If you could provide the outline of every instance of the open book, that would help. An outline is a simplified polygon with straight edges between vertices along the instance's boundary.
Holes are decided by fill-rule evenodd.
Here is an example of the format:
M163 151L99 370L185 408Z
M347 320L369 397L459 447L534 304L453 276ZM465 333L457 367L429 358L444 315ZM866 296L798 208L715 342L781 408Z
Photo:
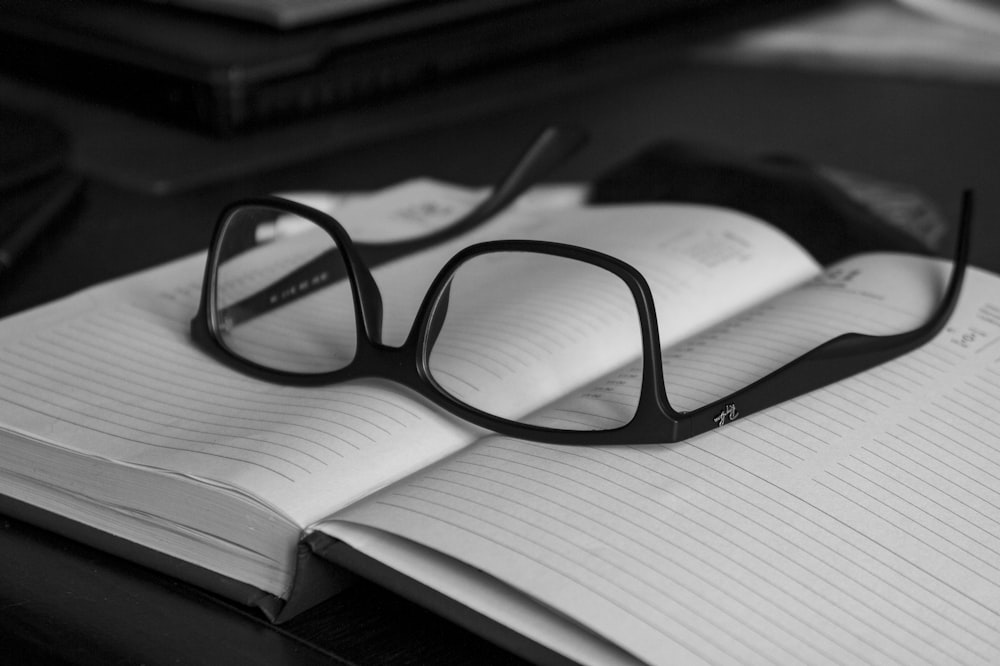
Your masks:
M971 268L954 320L931 344L884 366L678 444L595 448L521 442L482 432L389 383L369 380L314 388L283 387L249 378L217 364L192 344L187 327L197 305L205 257L196 256L101 286L0 322L0 489L2 509L241 600L281 619L336 591L348 569L374 578L533 658L591 663L996 663L1000 658L1000 445L1000 278ZM949 269L940 262L906 255L862 255L823 269L784 234L744 215L705 206L637 205L556 210L519 205L463 238L374 270L385 300L385 342L399 344L432 277L458 248L484 238L536 238L592 247L628 261L645 275L655 294L670 397L683 410L730 392L844 330L883 334L914 328L935 308ZM536 420L604 418L603 407L635 388L637 350L615 342L617 321L583 290L578 302L538 305L557 325L540 333L505 334L499 324L458 354L491 400L517 396ZM433 224L474 204L475 192L419 181L344 204L336 216L359 231L399 224ZM545 382L531 375L545 363ZM495 303L498 323L508 304Z

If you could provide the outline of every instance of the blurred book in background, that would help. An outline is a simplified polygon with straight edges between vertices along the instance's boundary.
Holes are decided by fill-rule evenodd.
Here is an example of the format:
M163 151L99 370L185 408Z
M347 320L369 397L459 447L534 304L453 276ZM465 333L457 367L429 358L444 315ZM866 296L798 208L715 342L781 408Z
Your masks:
M171 0L151 2L104 0L6 0L0 4L0 69L26 80L218 135L234 134L361 104L372 104L413 90L440 87L460 76L471 77L508 63L527 65L546 54L571 47L588 48L601 41L627 38L629 33L665 23L671 30L663 42L663 49L713 25L731 25L745 16L766 16L775 7L795 9L823 0L656 0L380 0Z

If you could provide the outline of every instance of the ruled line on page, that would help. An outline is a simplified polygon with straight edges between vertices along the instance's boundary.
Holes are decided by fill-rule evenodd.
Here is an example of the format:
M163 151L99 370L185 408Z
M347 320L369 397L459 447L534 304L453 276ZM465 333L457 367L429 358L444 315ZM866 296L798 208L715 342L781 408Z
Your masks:
M698 625L687 621L685 616L679 612L671 615L661 607L647 604L646 609L652 615L658 615L661 620L665 619L682 627L687 631L701 639L702 644L687 640L674 632L666 634L661 623L654 623L647 614L638 613L632 608L622 605L615 597L603 594L599 591L593 592L604 597L605 601L626 613L633 622L644 625L650 630L660 634L664 640L679 643L691 652L707 659L702 645L721 651L731 658L735 658L735 653L727 652L724 647L713 645L709 636L700 631ZM503 549L512 550L523 556L534 560L558 576L578 585L585 585L585 577L568 573L565 568L547 565L545 561L536 560L538 549L545 551L550 549L544 541L532 540L520 533L511 533L507 536L515 536L530 542L533 548L521 550L512 547L510 538L498 540L488 532L475 532L478 537L491 540ZM406 497L473 518L491 526L491 521L456 508L452 505L429 501L425 498L409 496L401 493L400 497ZM409 504L405 505L396 504L386 500L379 500L379 504L400 509L408 513L421 514L436 521L447 522L440 514L424 513ZM561 561L566 556L557 553ZM462 524L461 529L469 529Z
M236 373L223 373L221 368L198 351L193 353L189 337L189 310L184 310L182 315L171 316L158 312L141 309L142 315L138 317L128 317L128 306L94 313L99 332L105 319L115 325L109 328L122 345L128 342L141 346L135 350L152 358L158 358L173 367L176 363L198 377L198 381L222 388L238 387L242 393L250 393L280 400L283 394L272 384L264 383ZM378 393L352 385L348 387L310 387L308 391L296 391L295 402L308 401L327 403L347 396L364 400L363 402L343 400L345 404L376 414L403 427L422 418L419 413L407 407L404 401L395 400ZM123 335L124 329L132 329L136 335L130 336ZM383 409L374 407L367 402L378 403Z
M260 462L219 453L210 453L197 449L187 449L183 447L159 444L127 436L120 433L95 427L92 423L87 423L85 418L79 421L63 417L60 419L65 423L101 435L122 440L130 443L153 448L206 456L213 458L223 459L252 466L280 477L287 481L294 481L293 477ZM45 417L51 417L50 412L45 409L40 409L38 404L28 404L28 401L22 401L16 397L6 397L0 396L0 400L10 404ZM78 416L88 416L87 414L79 411L67 410ZM41 403L49 407L55 406L48 403ZM118 425L109 421L105 421L114 425Z
M128 444L189 455L225 458L274 473L286 481L304 477L380 437L384 437L421 417L407 408L382 409L362 390L331 392L305 400L280 391L245 378L230 379L191 348L183 320L151 314L142 308L126 306L115 309L110 317L99 311L20 341L6 350L0 363L20 386L17 404L40 414L62 414L65 422L103 437L113 436Z
M177 388L176 394L198 404L210 404L222 397L233 399L245 405L248 400L238 392L220 393L216 391L201 392L194 388L205 383L197 377L185 373L178 366L158 365L145 358L128 355L120 346L115 353L107 349L82 347L72 344L63 344L62 340L47 340L40 338L23 345L31 351L56 358L62 363L75 365L89 372L98 373L116 381L147 386L152 391L159 392L162 386ZM338 426L343 425L338 421L324 418L319 415L301 415L307 418ZM262 408L275 406L275 401L261 400L253 413L262 414ZM335 434L334 438L356 450L360 445ZM370 441L372 437L349 425L344 423L345 428ZM118 360L130 361L129 365L117 365ZM339 456L343 454L330 447L331 452ZM324 408L325 412L337 411ZM48 342L43 347L39 342ZM250 411L244 407L240 411ZM81 360L89 362L82 365Z
M53 364L25 354L31 365L23 365L9 359L0 361L32 374L62 384L68 378L86 383L96 395L111 398L131 408L169 418L182 418L192 423L208 426L233 426L253 434L267 434L265 427L288 425L300 430L315 430L316 434L325 435L323 431L292 422L275 421L253 417L254 411L244 410L228 415L224 410L229 406L209 400L190 400L186 396L164 390L160 387L147 385L130 379L109 379L103 381L97 378L98 372L90 375L84 375L71 371L69 367L78 367L83 371L93 371L93 369L60 359L60 364ZM325 443L293 432L282 430L281 434L325 450L336 455L342 455ZM328 461L307 451L276 442L250 436L249 439L256 439L271 445L288 448L308 457L317 463L326 466ZM139 403L144 396L135 390L155 390L162 409L153 409L146 403ZM198 405L211 405L214 409L202 409ZM192 413L212 418L191 417ZM169 400L165 396L178 397L178 401ZM175 408L180 411L167 411L167 408ZM245 426L241 424L255 424L252 426ZM219 422L224 418L228 422Z
M768 501L775 501L792 515L805 520L807 525L819 531L815 532L797 529L797 533L829 556L856 572L852 575L862 574L861 584L867 585L873 590L883 587L890 589L896 594L922 606L928 612L936 616L935 622L924 622L923 631L939 632L938 622L950 624L956 629L967 631L966 627L958 624L949 616L941 611L938 604L921 602L911 593L885 576L879 575L863 562L870 555L838 531L807 513L812 510L827 515L814 504L767 479L743 465L722 456L710 447L694 445L694 449L713 460L711 464L697 460L706 470L720 474L724 479ZM884 566L895 575L899 575L909 582L922 587L918 581L897 570L893 569L880 559L872 558L879 564ZM761 490L765 487L794 500L790 504L773 498ZM884 600L898 610L907 613L906 608L882 595ZM824 534L833 538L836 546L827 543L818 537ZM763 482L763 486L747 483L745 477L758 482ZM732 467L735 473L727 473L721 467ZM796 538L794 548L804 549ZM842 574L847 573L846 569L837 571ZM854 553L853 558L845 549ZM691 457L682 453L682 457ZM971 634L977 638L987 639Z
M328 428L312 427L312 422L338 427L342 426L342 421L326 418L322 414L335 414L351 416L386 433L386 428L367 418L332 406L296 413L295 407L306 409L302 399L284 400L277 397L268 398L266 394L248 394L229 383L217 384L208 392L192 394L192 385L211 386L212 382L206 381L204 377L179 373L176 366L152 364L145 366L153 373L138 375L130 368L107 365L107 359L70 347L60 348L58 344L40 348L28 342L25 346L30 352L43 353L65 365L104 376L110 381L141 387L158 395L172 395L197 405L211 405L236 412L236 418L255 420L262 424L282 424L292 426L336 439L353 449L359 448L358 443L347 440ZM345 428L371 441L372 437L347 424ZM225 412L200 410L208 414L225 416ZM269 414L271 419L254 419L253 416ZM331 452L341 457L341 452L328 447ZM377 415L390 417L376 410ZM261 395L257 399L251 395ZM119 356L128 356L122 352Z
M914 466L904 466L898 461L888 458L885 451L880 452L864 445L861 449L867 454L878 459L887 466L893 468L891 477L897 483L903 485L912 492L922 494L930 501L952 516L991 536L995 533L973 521L970 517L973 514L1000 528L1000 512L996 517L988 515L980 508L974 506L961 498L954 492L949 492L945 487L938 483L936 477L930 480L915 472L921 468ZM942 496L948 501L961 506L967 513L957 511L932 497L933 493ZM918 489L902 480L906 478L918 482L922 487ZM879 444L884 445L881 441L874 440Z
M856 505L876 518L886 520L891 516L910 518L906 513L897 509L883 498L884 489L879 489L878 496L861 488L857 483L846 479L835 472L829 470L826 475L839 483L834 485L827 480L819 479L817 483ZM989 582L990 578L972 566L962 558L955 556L934 542L946 541L949 546L955 546L955 541L923 525L919 525L920 531L930 533L930 538L925 538L912 529L905 528L898 520L894 525L908 537L932 550L969 573L979 577L985 582ZM984 564L994 569L997 568L965 549L962 554L978 559ZM871 502L882 508L877 510L871 508Z
M967 300L991 297L973 272L964 308L935 341L890 363L684 442L661 446L557 447L491 437L348 511L343 518L404 536L462 559L583 623L650 663L670 664L692 654L709 663L878 663L985 664L1000 661L1000 585L996 581L1000 515L1000 463L994 446L1000 374L974 357L984 346L961 347L965 322L981 320L981 305ZM606 390L593 393L616 403L634 395L640 372L634 368L609 375ZM650 605L673 617L710 618L703 633L666 619L652 632L629 615L647 616ZM554 406L580 423L602 423L616 412L592 409L594 402L566 400ZM711 367L716 339L691 344L678 370ZM981 345L1000 337L1000 328L990 328Z
M704 466L705 472L717 474L724 479L725 486L716 484L721 491L731 491L734 486L743 488L740 496L744 502L767 515L779 520L795 536L783 536L769 529L758 521L752 521L761 531L770 532L773 537L784 541L784 557L789 553L798 553L819 565L830 569L832 573L852 581L857 575L873 577L882 586L888 582L859 561L846 556L841 549L851 547L850 543L838 536L839 546L835 547L819 538L811 531L815 518L807 515L803 511L763 493L759 488L747 483L745 475L752 474L747 468L722 458L706 447L694 446L699 452L713 457L717 462L733 466L734 472L727 473L715 466L693 458L681 451L680 455ZM805 519L808 530L796 526L791 520L778 518L777 514L761 505L760 501L776 504L776 508L787 512L794 517ZM884 596L871 592L880 601L899 609L899 605ZM812 569L808 575L824 575ZM760 497L756 501L748 498L752 496ZM925 625L924 630L930 629L930 625ZM834 560L841 565L834 566ZM809 543L808 547L802 544Z
M827 641L833 640L825 629L829 622L809 622L801 616L793 614L777 603L774 598L763 594L737 579L734 584L748 595L769 606L791 624L795 624ZM570 504L535 492L525 491L517 485L499 480L492 474L479 474L466 470L450 469L450 473L468 475L476 485L460 484L468 488L478 488L483 483L492 483L524 493L543 502L550 502L558 508L560 520L564 510L582 517ZM682 571L718 593L725 593L724 589L710 577L705 576L680 560L643 544L639 544L641 549L649 555L662 558L678 571ZM825 657L836 663L842 663L823 653L821 648L813 643L811 637L800 633L800 627L793 629L783 624L779 627L793 642L800 643L801 647ZM619 520L630 524L639 530L649 533L649 528L633 520L627 514L614 516ZM730 561L735 566L748 571L746 564L739 562L723 551L715 550L717 555ZM756 611L740 597L733 597L739 606L749 613ZM710 544L687 531L684 535L692 539L705 548L711 548ZM696 552L674 542L681 552L693 558L700 557ZM795 595L786 588L776 586L785 597L793 600ZM683 587L687 587L686 581L668 575L672 582ZM454 480L432 475L434 480L446 483L458 483ZM680 527L667 523L664 527L678 532ZM478 464L464 460L462 465L474 468ZM728 613L734 620L742 622L741 618ZM621 530L615 530L618 535L628 538ZM640 566L649 567L647 563L639 561ZM486 465L482 465L491 472L496 471ZM600 507L599 512L607 512L606 508ZM785 649L789 655L795 653Z
M695 490L700 500L705 500L717 508L710 510L706 509L705 505L689 501L685 501L691 508L702 513L704 521L694 521L688 530L697 529L704 529L711 532L710 528L706 527L707 521L720 520L730 531L748 536L767 548L772 556L781 556L783 552L775 546L752 537L748 531L739 526L742 521L768 530L761 522L744 512L736 511L737 515L728 520L722 517L724 512L733 510L731 506L721 502L709 494ZM792 577L788 573L777 568L772 562L752 553L758 561L775 572L781 572L795 582L805 587L810 586L802 580L819 580L831 586L829 578L822 573L815 570L805 569L806 579L797 579ZM665 472L660 469L657 473L661 474L672 482L694 489L695 486L687 484L674 474ZM637 484L656 487L647 480L642 479L634 475L629 475L629 480ZM772 530L772 536L786 542L786 546L796 547L793 541ZM690 474L691 470L675 465L670 465L674 473L685 474ZM709 483L716 491L720 491L724 494L731 494L729 490L717 483ZM740 547L737 543L719 533L715 534L732 546ZM695 482L707 482L708 478L694 473ZM777 519L776 514L763 510L763 515L773 519ZM664 462L653 456L648 456L649 460L654 464ZM635 459L618 456L622 460L628 463L636 463ZM824 619L840 626L835 619L827 615ZM653 471L654 467L642 465L644 471ZM690 515L676 514L678 518L686 517L691 521ZM645 452L641 449L634 449L640 456ZM603 479L608 478L605 474L595 474ZM584 454L579 457L589 460L593 460ZM613 470L620 473L624 470L617 467ZM665 526L670 523L660 520L661 524ZM754 508L761 509L760 505L754 504ZM632 490L623 486L622 490ZM587 471L593 471L588 465ZM744 496L740 501L747 501ZM829 567L829 562L823 562Z
M964 594L930 572L899 556L896 552L845 523L809 500L789 492L790 496L812 510L817 511L848 529L840 532L831 531L829 526L816 521L815 526L834 536L847 548L854 552L857 556L870 559L884 568L885 573L877 577L877 584L892 590L895 594L923 607L926 612L934 616L933 621L910 617L923 623L923 631L936 633L943 639L955 642L956 646L972 654L986 663L993 663L990 653L967 643L969 637L985 646L997 649L997 641L986 636L994 627L981 617L970 613L967 609L942 597L940 591L935 591L917 577L918 574L949 592L956 593L958 597L968 599ZM942 603L965 619L979 625L980 634L942 610ZM847 537L852 533L860 536L876 547L875 551L863 549ZM968 637L960 642L957 637L942 631L942 625L949 625L952 630ZM901 613L912 616L912 609L902 604L894 604ZM919 599L915 591L903 587L903 584L917 588L929 596ZM903 571L905 567L913 568L911 572ZM902 561L895 563L889 561L895 558ZM874 575L870 570L865 569L866 573ZM955 656L948 653L949 660ZM943 649L938 643L936 649ZM894 579L900 578L905 584Z
M817 586L826 586L831 584L828 576L814 567L818 565L827 568L833 566L828 562L818 560L811 565L788 558L785 551L763 543L758 540L755 544L759 547L766 548L770 558L777 562L784 562L779 566L757 556L758 561L767 562L769 569L774 575L787 577L792 583L805 587L805 594L812 594L817 607L822 606L822 601L827 598L828 593L822 592ZM823 620L840 629L854 640L866 644L868 640L862 636L857 634L857 627L865 624L861 617L852 617L848 611L843 609L850 604L840 604L840 608L836 612L842 616L846 614L851 619L847 623L836 617L822 617ZM846 595L855 602L862 605L867 613L878 613L877 609L866 603L865 594L872 594L868 588L861 587L860 589L839 589L839 593ZM729 521L728 529L740 533L739 523L748 521L760 528L760 522L751 515L737 512L735 516ZM909 654L909 659L900 663L911 663L913 658L922 659L921 655L911 654L906 642L886 636L882 636L881 640L889 640L895 644L896 648ZM577 515L586 517L602 511L602 505L589 504L578 510ZM509 546L510 541L521 535L522 530L516 525L512 528L509 524L506 528L508 538L500 539L503 543ZM771 535L780 538L784 548L797 549L796 539L779 533ZM719 511L718 507L714 509L702 509L706 520L719 519ZM564 492L567 487L565 477L553 480L547 486L561 488ZM664 550L669 551L675 544L661 540L655 547L656 551ZM924 640L913 628L905 632L909 641L918 640ZM495 497L482 498L481 504L496 509L497 503ZM690 534L691 530L705 528L704 523L691 525L685 530L685 534ZM529 521L535 524L546 524L539 516ZM925 632L934 630L934 626L929 624L921 629ZM579 538L584 538L592 533L580 531ZM658 527L663 528L670 527L669 523L660 522ZM637 511L636 507L630 507L624 511L619 510L619 515L629 510ZM533 507L521 506L518 511L523 512ZM560 455L560 464L566 464L566 458ZM446 507L454 508L454 502L449 502ZM878 651L881 649L873 645L868 646ZM671 599L663 599L661 603L668 603ZM559 519L564 521L568 518L564 515ZM587 551L593 556L595 552L591 549ZM562 534L560 538L565 539L568 535ZM676 538L682 538L684 534L678 534ZM604 481L603 475L597 475ZM935 649L934 645L930 645L930 649ZM591 481L596 484L597 479ZM853 631L849 626L854 626ZM627 491L630 489L618 489ZM883 655L890 659L889 655ZM759 506L754 507L759 510Z
M725 628L719 623L720 615L735 621L746 621L724 609L714 613L706 612L696 606L679 602L679 611L672 619L704 639ZM658 581L654 587L659 594L675 596L680 588L693 597L705 593L693 587L684 578L672 575L672 571L684 570L694 578L699 578L698 574L686 568L684 564L647 548L647 553L667 562L674 569L668 569L663 581ZM473 501L477 517L488 511L504 513L504 517L517 519L515 514L501 511L502 502L511 500L498 493L489 492L488 485L474 485L459 483L454 478L429 477L446 485L459 486L483 496L482 501ZM651 564L616 546L609 541L603 541L603 546L630 560L639 568L651 568ZM527 510L554 520L565 520L566 513L557 514L541 511L538 505L518 502L515 510ZM440 486L416 485L412 487L429 491L435 494L467 501L469 496L449 493ZM600 571L585 560L577 560L576 564L592 574L599 575ZM734 638L745 648L764 657L753 644L738 637ZM638 621L649 622L648 615L635 615L635 609L621 608ZM646 612L653 613L661 608L648 601ZM410 499L435 503L424 496L409 495ZM633 576L634 583L644 585L649 582L638 576ZM759 640L766 637L751 625L750 629ZM520 519L521 525L527 528L537 522ZM678 618L696 617L700 622L690 623ZM479 481L494 482L490 476L480 476ZM562 553L552 553L558 557L575 559ZM536 493L537 498L547 502L552 500ZM534 541L532 545L547 548L542 542ZM563 509L575 514L572 508L561 505ZM526 551L521 551L522 556L534 557ZM793 652L783 649L786 654L795 656ZM439 505L448 506L445 499ZM500 527L499 523L491 523L495 527ZM701 580L710 585L709 580ZM622 521L628 518L619 517Z
M274 461L281 462L296 469L300 474L308 474L312 471L303 464L277 454L233 443L214 441L212 436L217 434L193 428L156 421L145 416L138 416L128 410L111 407L107 404L80 398L78 394L56 390L12 373L11 377L17 378L19 390L16 395L20 398L16 403L23 407L25 402L33 401L35 405L44 405L45 409L33 408L35 412L44 413L48 409L64 414L72 413L75 425L82 425L86 420L106 424L98 431L109 435L108 426L121 432L128 433L124 439L151 447L214 457L214 450L229 449L248 454L250 458L225 457L231 460L239 460L257 465L289 480L294 478L289 470L278 470L273 465ZM271 444L264 439L242 438L227 438L228 442L253 441ZM151 438L160 438L171 443L156 442ZM269 459L272 463L268 464L263 460L254 460L259 457ZM183 443L197 446L193 447L179 446ZM16 399L4 398L14 404ZM137 439L140 435L146 438Z
M92 330L93 336L115 341L114 351L121 353L126 349L132 351L127 357L163 374L156 380L171 383L179 387L189 387L193 381L199 385L212 387L213 392L221 396L233 396L242 401L248 400L248 394L261 397L254 405L300 408L302 401L314 401L320 403L332 413L350 416L383 432L391 428L382 419L403 427L409 419L420 419L419 415L396 402L360 390L342 391L335 387L324 387L317 389L297 390L291 400L274 385L262 382L234 373L225 371L213 361L193 351L185 334L165 336L162 328L147 335L127 336L105 326L95 326ZM338 393L345 395L355 395L376 401L395 412L397 416L368 404L342 401L345 406L355 407L379 417L380 421L369 419L353 411L336 409ZM171 379L170 374L176 368L184 371L183 378ZM101 347L91 348L107 355L111 350ZM95 338L87 336L79 342L86 344ZM85 323L78 330L89 330ZM335 421L329 421L333 425L340 425Z
M894 514L906 519L938 539L956 544L959 539L968 540L980 548L989 552L987 556L980 555L967 548L959 546L964 553L977 560L983 565L1000 573L1000 550L949 522L931 510L924 502L928 502L948 514L952 518L969 523L968 518L947 507L911 486L902 483L883 469L857 455L852 455L849 460L866 469L858 469L847 463L840 463L840 467L855 476L859 481L852 482L831 471L831 476L848 485L864 493L860 486L861 482L886 494L885 499L874 499ZM899 493L893 489L897 485L905 489ZM914 501L913 497L920 497L920 503ZM890 497L897 502L889 502ZM992 536L984 531L987 537ZM973 572L977 575L983 575L978 572Z

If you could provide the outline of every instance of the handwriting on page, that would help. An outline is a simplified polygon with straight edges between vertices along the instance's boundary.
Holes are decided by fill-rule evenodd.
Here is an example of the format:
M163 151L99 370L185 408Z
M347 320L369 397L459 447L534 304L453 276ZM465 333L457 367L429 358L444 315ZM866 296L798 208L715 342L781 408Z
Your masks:
M349 209L331 211L346 227L355 241L372 242L393 242L420 236L447 227L482 199L486 193L473 191L463 188L445 186L418 179L401 184L383 191L376 197L354 201ZM379 224L372 224L371 220L377 220Z
M964 326L948 325L946 329L949 341L954 345L964 350L975 351L980 351L990 345L994 344L1000 333L1000 307L988 302L977 311L975 322Z
M664 256L676 255L683 256L700 264L706 268L711 269L730 262L743 262L751 260L755 253L754 245L746 238L730 229L706 236L692 234L689 238L673 237L657 244L657 250Z

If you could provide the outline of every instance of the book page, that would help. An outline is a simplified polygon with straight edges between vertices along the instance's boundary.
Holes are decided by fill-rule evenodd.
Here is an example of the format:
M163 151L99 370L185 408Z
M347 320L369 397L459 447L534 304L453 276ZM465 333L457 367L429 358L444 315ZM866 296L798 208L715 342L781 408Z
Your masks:
M138 469L208 487L303 526L468 444L483 433L384 380L365 380L320 387L288 387L257 380L227 368L193 345L188 324L196 312L205 258L193 257L4 321L0 331L0 427L20 440L105 461L111 467ZM664 311L682 308L692 314L663 327L668 335L678 337L813 275L815 264L782 234L742 216L700 207L616 208L537 213L518 207L477 231L442 246L374 271L384 297L385 342L397 345L410 329L419 300L446 259L470 242L496 237L547 237L604 248L637 263L657 289ZM539 392L532 377L516 369L480 389L527 399L524 409L537 408L569 389L602 374L638 352L627 345L605 344L617 334L619 322L608 318L572 339L556 339L549 353L537 361L563 378ZM140 519L240 542L242 524L219 525L215 515L189 503L160 503L154 488L142 493L115 471L88 491L86 478L74 492L92 496L110 494L123 506L133 505ZM459 190L423 183L398 200L406 213L449 210L458 215L470 198ZM594 305L552 312L555 327L571 328L594 315ZM338 213L346 220L373 210L361 204ZM26 465L24 473L46 482L41 466ZM281 593L287 580L272 580L263 588ZM306 313L311 305L307 296L290 306ZM102 529L125 530L114 517ZM264 267L250 265L248 285ZM604 344L604 356L581 353ZM480 349L486 351L497 343L483 338ZM73 518L95 522L99 518L81 514ZM277 328L272 340L282 342Z
M365 525L436 550L480 570L652 664L987 664L1000 662L1000 452L995 443L1000 416L1000 314L996 277L970 269L958 312L937 339L903 358L679 444L607 447L547 446L494 436L345 511L317 528L352 544L351 534ZM942 266L915 258L876 256L852 260L796 292L720 327L708 337L742 330L751 341L764 331L782 363L782 348L797 355L801 337L867 320L866 328L883 333L910 328L928 314L940 292ZM702 353L675 384L673 396L681 406L745 380L729 372L730 358ZM684 344L669 353L667 365L685 367ZM467 603L489 615L485 597ZM552 406L556 421L570 402ZM539 639L558 650L558 636ZM346 534L338 531L338 520L352 524ZM586 394L577 408L594 404Z
M480 571L459 560L443 557L439 553L388 533L344 522L336 524L338 535L347 539L358 549L377 551L380 563L412 579L434 581L434 589L445 592L453 602L474 608L486 598L492 621L498 622L522 636L541 644L550 643L561 646L562 655L575 663L594 663L604 665L638 666L639 662L624 650L610 643L597 634L585 631L571 619L548 611L527 594L518 593L496 579L484 576ZM473 630L482 629L465 612L458 622ZM321 556L336 559L325 548L314 544ZM533 662L538 655L532 653L521 655ZM438 609L439 614L447 615L448 609ZM517 653L520 646L507 646Z
M437 413L408 395L379 384L364 382L321 388L288 387L257 380L227 368L196 347L190 339L190 322L197 309L205 263L203 254L84 292L65 301L8 319L0 331L0 365L5 380L0 386L4 429L101 458L184 477L256 499L300 526L324 513L320 506L343 504L386 479L417 468L473 439L475 431ZM399 205L415 206L428 201L459 214L471 203L464 190L426 183L406 188ZM372 211L365 201L342 211L345 222ZM438 257L428 257L428 271L439 267Z

